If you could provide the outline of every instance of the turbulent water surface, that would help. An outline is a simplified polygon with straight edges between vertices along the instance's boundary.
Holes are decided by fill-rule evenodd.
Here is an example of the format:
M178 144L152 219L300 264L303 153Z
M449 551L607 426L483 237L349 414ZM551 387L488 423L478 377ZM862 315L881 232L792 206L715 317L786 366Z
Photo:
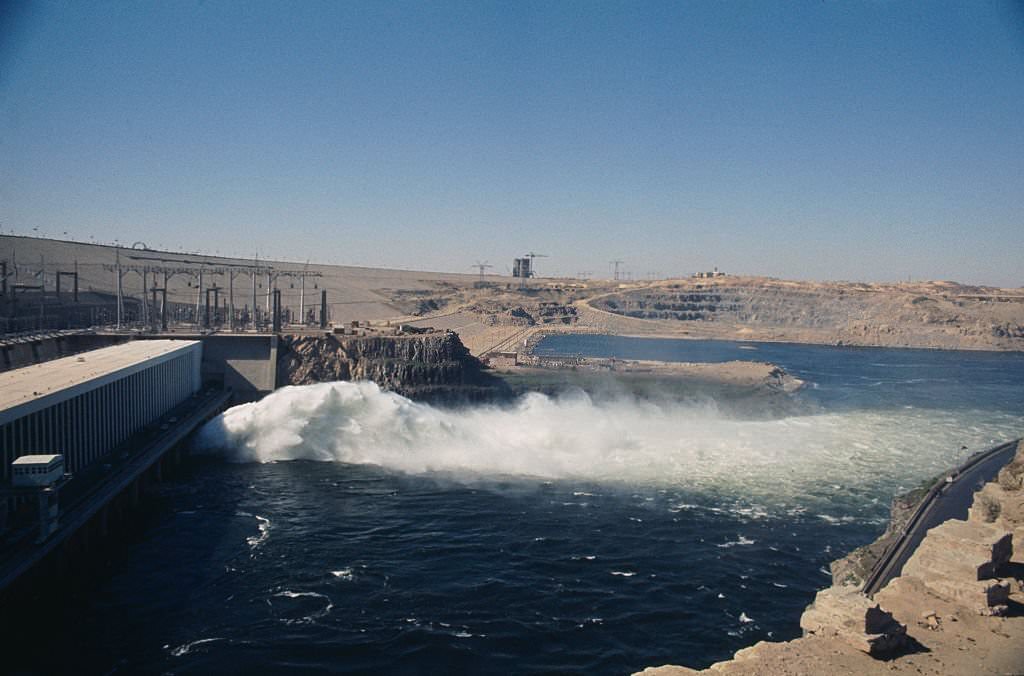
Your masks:
M799 612L828 581L828 562L881 533L892 493L918 484L955 462L962 444L974 451L1023 433L1024 355L840 348L569 336L545 340L540 352L691 361L747 359L777 362L808 383L785 413L747 415L699 393L643 398L568 390L558 397L530 394L512 404L449 410L414 403L365 383L334 383L281 390L260 402L234 408L205 428L195 445L205 455L188 478L166 484L141 541L124 550L98 588L64 603L53 631L64 650L47 655L53 667L175 673L332 672L423 673L621 673L665 662L704 665L760 640L797 636Z

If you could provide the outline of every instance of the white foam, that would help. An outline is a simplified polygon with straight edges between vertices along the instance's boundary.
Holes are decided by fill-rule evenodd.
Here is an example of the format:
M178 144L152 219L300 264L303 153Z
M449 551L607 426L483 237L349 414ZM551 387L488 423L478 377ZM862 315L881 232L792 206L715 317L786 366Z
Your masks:
M701 404L631 399L595 400L578 391L554 398L533 392L506 406L491 405L452 410L416 403L366 382L338 382L280 389L260 401L233 407L204 427L196 440L196 450L221 451L230 461L267 462L301 459L377 465L408 473L453 472L465 478L496 475L679 486L694 490L723 491L774 501L820 493L822 477L842 477L844 492L883 480L890 492L899 482L913 484L951 464L960 445L983 448L998 439L1013 438L1024 425L1024 416L978 411L888 409L797 415L773 419L738 419L720 412L712 401ZM673 505L673 510L690 509L690 504Z
M273 595L278 597L295 598L309 597L314 598L321 598L326 599L327 597L322 594L314 592L297 592L286 590Z
M225 640L225 638L215 637L196 640L182 645L175 648L170 651L170 654L175 657L180 657L189 654L195 647L214 642Z
M307 624L330 613L334 607L331 599L326 595L315 592L298 592L289 590L286 590L273 594L274 597L279 597L291 599L298 599L309 598L322 600L325 604L321 609L297 618L283 618L284 624Z
M247 537L247 543L251 549L256 549L268 539L270 534L271 522L265 517L258 515L253 515L246 513L238 513L248 516L255 516L258 522L258 535Z

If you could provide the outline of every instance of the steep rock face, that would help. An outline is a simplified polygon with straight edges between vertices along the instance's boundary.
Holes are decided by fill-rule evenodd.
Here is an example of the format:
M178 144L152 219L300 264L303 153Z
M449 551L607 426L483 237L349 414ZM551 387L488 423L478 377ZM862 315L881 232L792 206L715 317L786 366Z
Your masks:
M384 388L415 399L437 401L476 401L491 398L501 393L500 381L484 371L481 363L471 356L456 334L447 331L413 336L388 336L282 335L278 345L277 378L278 385L300 385L341 380L370 380Z
M1012 557L1012 534L993 525L953 519L932 529L903 568L901 577L915 578L935 596L964 606L983 615L1001 615L1006 612L1010 588L1008 581L996 579L997 573Z

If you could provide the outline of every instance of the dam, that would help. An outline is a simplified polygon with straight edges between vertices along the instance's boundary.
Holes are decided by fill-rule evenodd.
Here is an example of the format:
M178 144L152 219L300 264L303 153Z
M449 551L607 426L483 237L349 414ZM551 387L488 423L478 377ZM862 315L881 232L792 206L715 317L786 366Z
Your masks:
M808 384L799 392L731 399L719 391L651 388L646 398L602 373L592 383L610 385L603 393L519 382L521 396L495 401L494 375L468 353L521 343L524 333L547 326L539 309L532 327L517 309L486 327L479 314L454 306L447 315L417 316L450 282L420 273L387 272L357 289L354 272L323 270L331 304L329 329L317 328L299 278L257 281L260 322L223 303L234 267L218 272L189 258L202 277L170 277L167 302L128 284L120 330L114 312L77 322L74 297L61 288L40 299L19 287L17 326L47 329L0 338L0 370L22 389L5 404L3 460L66 454L68 475L46 495L12 487L4 492L6 531L0 538L0 584L10 617L30 619L6 635L11 644L36 646L30 627L57 607L53 633L75 650L47 658L54 671L128 669L146 672L198 669L289 670L296 652L311 649L303 667L412 670L425 658L462 672L544 673L579 670L613 673L669 662L706 665L756 641L796 637L798 615L829 578L831 561L875 538L889 517L888 499L962 461L956 448L983 449L1019 436L1020 356L696 340L669 342L576 333L546 337L529 360L512 351L507 361L565 366L556 375L570 374L582 357L697 362L748 360L776 363ZM62 573L116 557L105 571L77 575L90 589L20 613L21 590L75 589ZM975 477L965 471L918 521L922 525L953 499L950 488L974 489ZM104 288L99 253L78 265L86 289ZM462 395L460 406L432 405L447 395Z

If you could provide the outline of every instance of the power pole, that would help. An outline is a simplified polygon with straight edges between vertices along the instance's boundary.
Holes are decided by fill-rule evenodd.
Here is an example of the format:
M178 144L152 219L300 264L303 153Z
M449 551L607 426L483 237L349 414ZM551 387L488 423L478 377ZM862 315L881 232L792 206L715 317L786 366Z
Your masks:
M625 261L617 259L609 262L610 264L614 265L614 275L613 279L617 281L620 279L619 266Z
M281 306L280 301L281 297L279 288L273 291L273 312L272 327L275 334L280 332L281 328Z
M306 272L309 264L308 258L303 269L303 273L300 279L300 297L299 320L302 325L306 325L306 319L304 311L304 296Z
M256 313L257 315L257 282L256 277L257 273L257 269L255 266L252 271L251 279L252 283L252 327L254 332L258 332L258 327Z
M123 304L122 275L119 248L116 249L116 268L115 272L116 278L116 327L119 331L122 326Z
M269 316L271 313L272 291L273 278L271 272L268 271L266 275L267 290L266 293L266 311Z
M196 323L198 327L200 324L200 318L202 309L203 293L203 269L200 267L198 274L198 283L196 309Z
M147 296L146 292L147 286L148 268L143 268L142 273L142 292L141 296L142 304L142 321L144 325L148 325L149 313Z
M163 272L163 289L161 303L161 329L164 333L168 330L167 309L167 292L169 276L169 271L165 268Z

